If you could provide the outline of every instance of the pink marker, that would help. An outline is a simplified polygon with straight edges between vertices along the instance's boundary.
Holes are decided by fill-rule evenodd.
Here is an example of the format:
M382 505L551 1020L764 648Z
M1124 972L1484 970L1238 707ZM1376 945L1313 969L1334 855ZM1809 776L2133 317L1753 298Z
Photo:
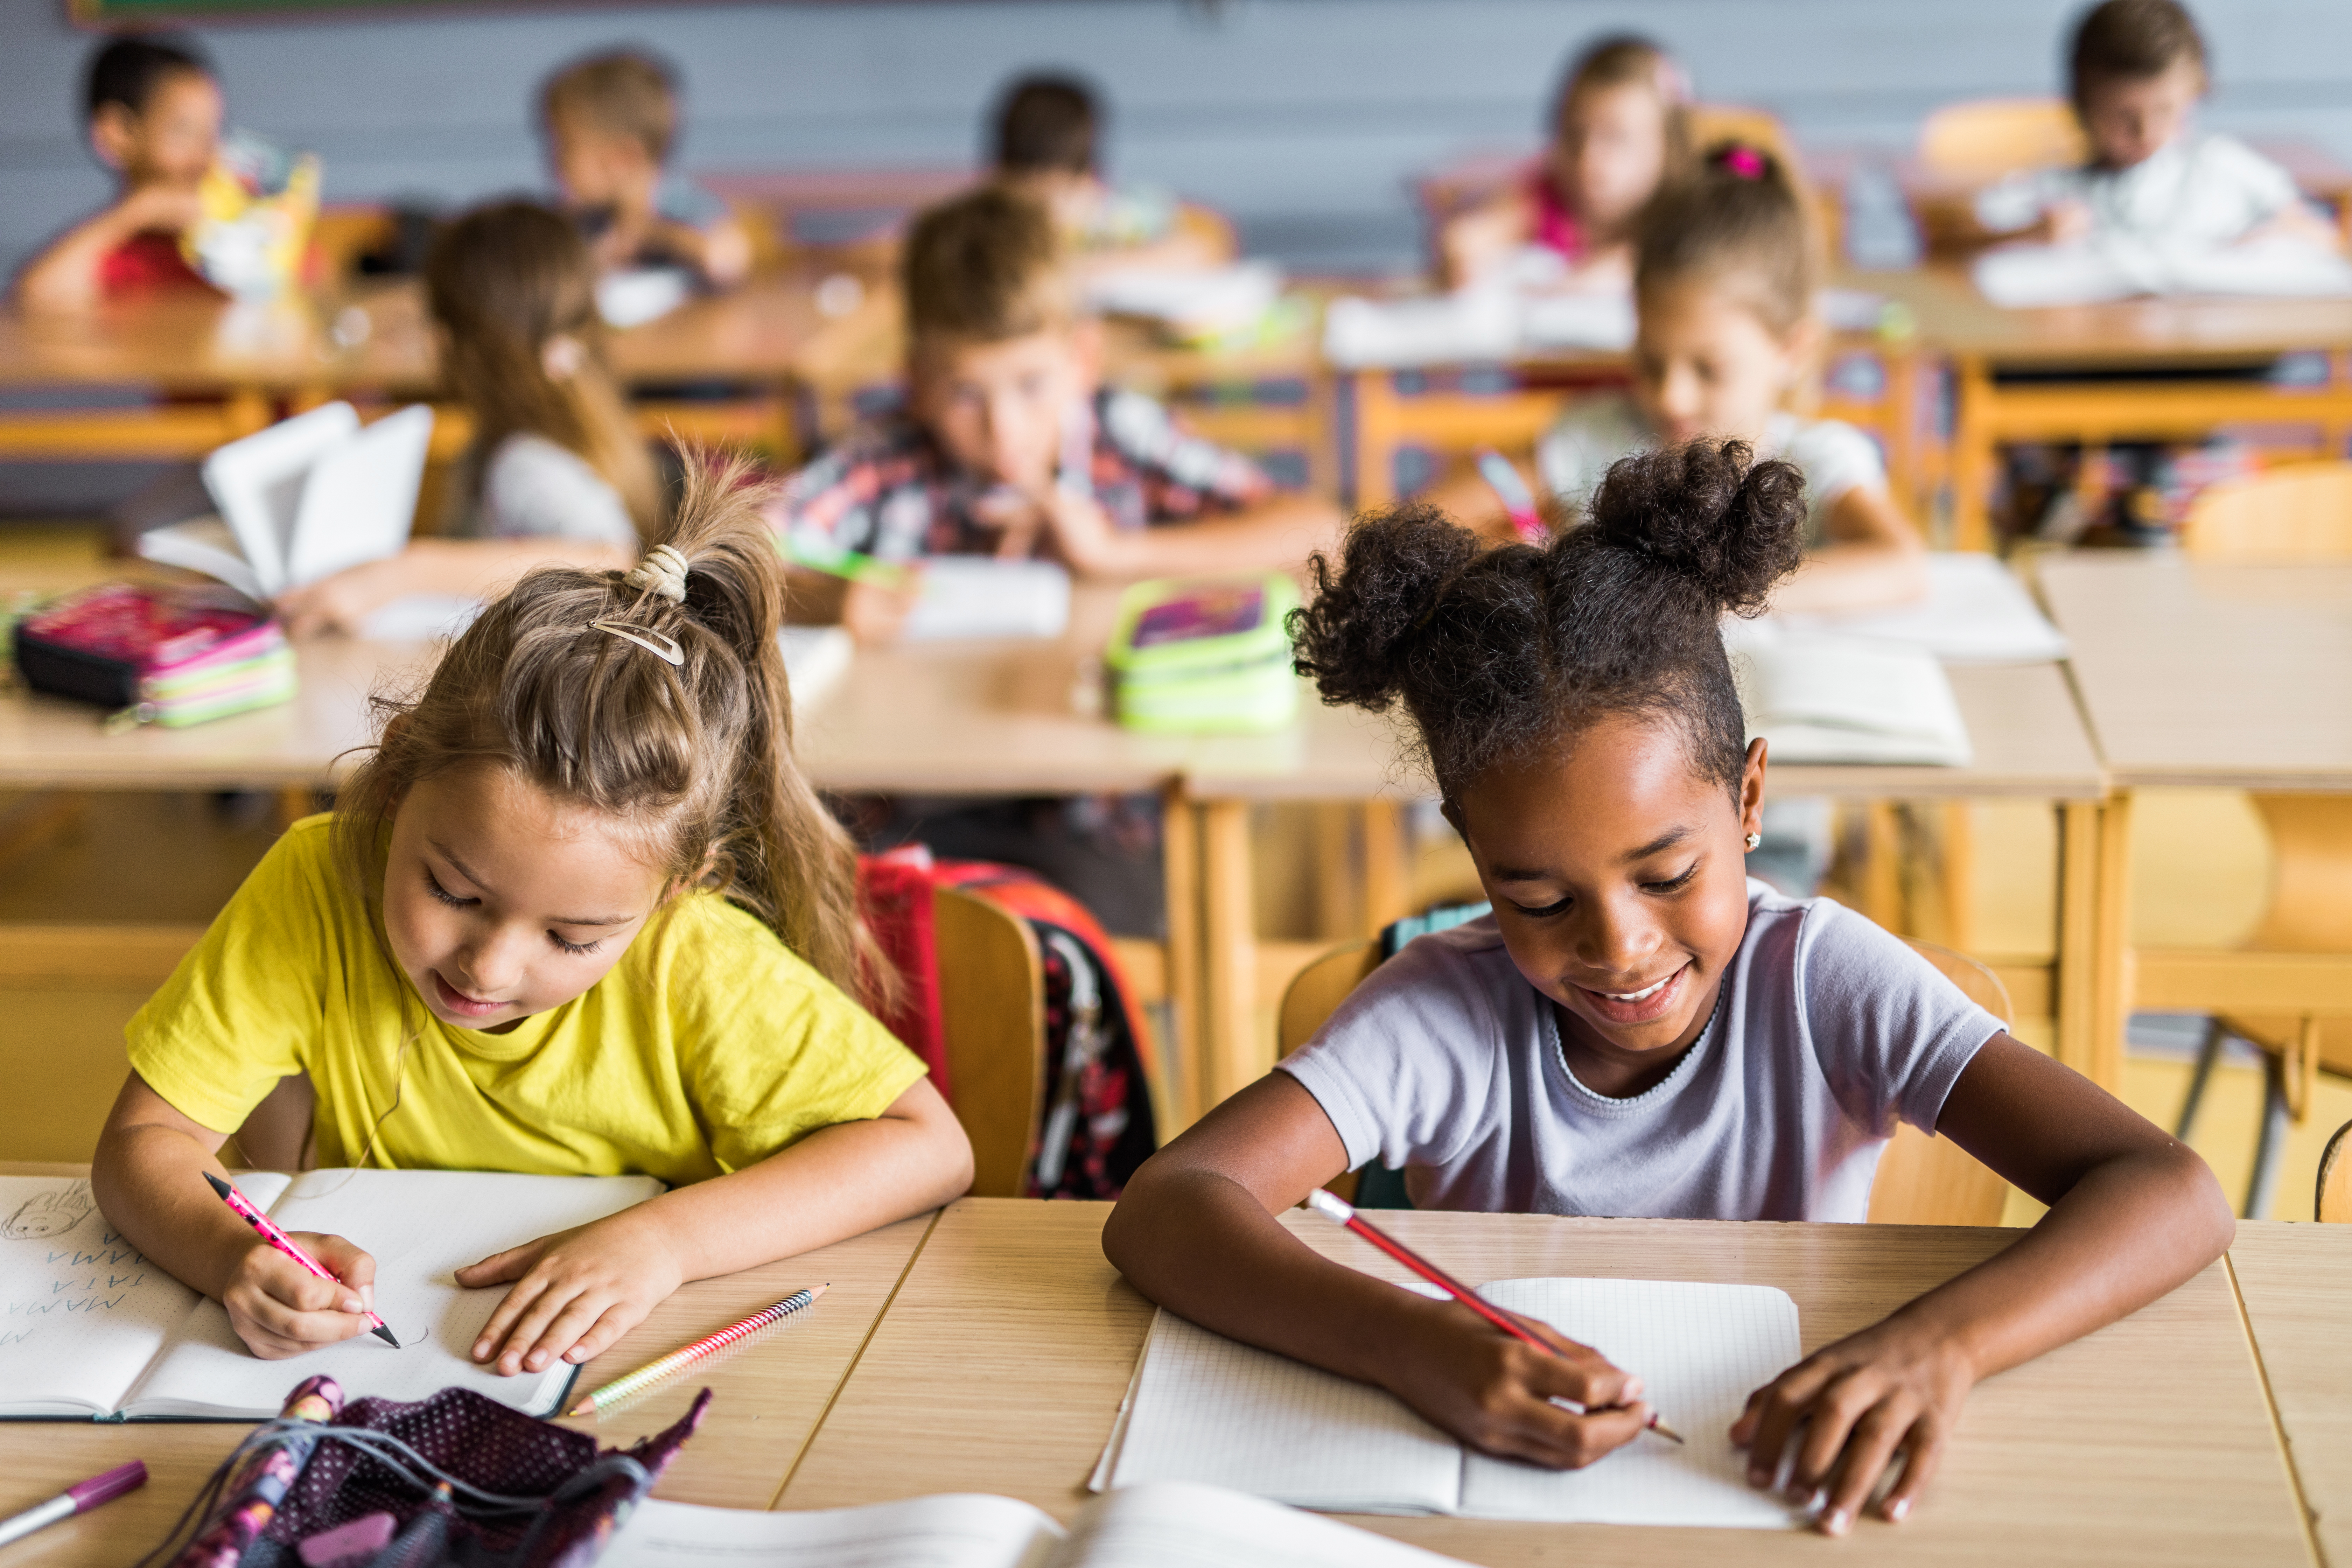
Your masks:
M55 1522L99 1506L144 1484L149 1476L142 1461L134 1460L68 1488L64 1493L0 1523L0 1544L10 1542Z
M224 1202L261 1237L265 1242L317 1278L341 1283L337 1277L308 1255L280 1227L251 1205L236 1187L205 1172L204 1177ZM376 1313L365 1311L373 1333L395 1348L400 1348L398 1340Z

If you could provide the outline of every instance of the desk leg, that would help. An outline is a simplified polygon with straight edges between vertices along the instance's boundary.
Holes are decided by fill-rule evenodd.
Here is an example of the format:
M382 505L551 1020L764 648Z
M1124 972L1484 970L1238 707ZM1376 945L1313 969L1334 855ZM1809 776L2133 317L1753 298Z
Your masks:
M1984 551L1992 548L1992 531L1990 507L1996 456L1989 425L1989 404L1994 393L1989 372L1982 360L1968 356L1955 362L1956 419L1952 445L1952 548L1966 551Z
M1203 913L1201 901L1201 873L1197 806L1178 786L1171 786L1163 795L1162 833L1166 934L1168 1040L1160 1074L1162 1096L1158 1121L1163 1142L1197 1120L1204 1105L1202 1038Z
M1411 906L1411 874L1403 810L1396 802L1377 798L1363 802L1364 905L1360 920L1366 934L1376 935L1387 925L1412 912Z
M2055 980L2059 1059L2113 1092L2120 1092L2130 989L2128 940L2129 889L2128 795L2118 795L2105 802L2069 802L2060 805L2060 924Z
M1201 898L1204 919L1202 1064L1200 1106L1203 1112L1255 1079L1270 1066L1269 1052L1256 1040L1255 952L1254 882L1250 854L1248 805L1234 801L1212 801L1200 805L1202 877Z

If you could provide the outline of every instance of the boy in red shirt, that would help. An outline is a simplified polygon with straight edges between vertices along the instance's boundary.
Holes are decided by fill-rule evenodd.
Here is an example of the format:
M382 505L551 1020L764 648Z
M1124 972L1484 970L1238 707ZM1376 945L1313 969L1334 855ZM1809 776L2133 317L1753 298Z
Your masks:
M90 64L85 93L86 131L94 155L118 175L121 189L114 204L69 230L25 268L16 284L20 303L31 310L74 310L122 295L159 289L208 287L180 254L180 234L199 221L198 183L215 157L223 118L223 96L210 63L191 40L134 36L105 43Z

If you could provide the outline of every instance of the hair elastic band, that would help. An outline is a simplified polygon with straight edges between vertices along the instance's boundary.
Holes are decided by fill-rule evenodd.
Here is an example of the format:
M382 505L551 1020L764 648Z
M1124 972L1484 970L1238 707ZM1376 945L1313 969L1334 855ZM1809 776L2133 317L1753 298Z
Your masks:
M684 658L682 647L675 639L665 634L646 628L640 628L607 619L597 619L589 623L589 628L606 632L647 650L673 667L683 667Z
M646 592L658 594L673 604L682 604L685 598L688 563L681 552L667 543L652 545L637 565L625 574L625 582Z

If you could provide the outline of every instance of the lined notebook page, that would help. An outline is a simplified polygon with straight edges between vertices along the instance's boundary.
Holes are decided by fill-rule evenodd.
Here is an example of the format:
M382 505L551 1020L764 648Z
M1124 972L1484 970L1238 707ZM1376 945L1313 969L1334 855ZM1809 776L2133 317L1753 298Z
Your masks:
M1451 1512L1458 1503L1462 1451L1455 1442L1384 1392L1220 1336L1163 1310L1154 1319L1121 1449L1110 1479L1114 1489L1155 1481L1183 1481L1226 1488L1305 1507L1353 1511Z
M1057 1568L1443 1568L1458 1561L1234 1491L1167 1483L1120 1490L1092 1503L1074 1521L1068 1545L1054 1559Z
M1559 1472L1471 1453L1465 1463L1461 1513L1525 1521L1761 1528L1791 1528L1799 1517L1773 1497L1745 1483L1745 1454L1730 1446L1727 1433L1751 1393L1801 1358L1797 1310L1789 1295L1771 1287L1672 1281L1557 1278L1504 1280L1478 1287L1495 1304L1549 1323L1640 1378L1659 1416L1687 1439L1684 1447L1647 1434L1582 1471Z
M457 1172L322 1170L300 1175L269 1210L287 1231L342 1234L376 1259L375 1308L403 1348L364 1335L303 1356L299 1364L257 1361L236 1336L221 1306L206 1300L191 1314L174 1343L137 1390L131 1413L157 1415L240 1412L257 1418L276 1415L293 1384L314 1372L335 1376L352 1397L424 1398L447 1385L467 1386L519 1408L542 1414L560 1399L573 1369L562 1362L541 1373L503 1377L469 1359L471 1344L507 1289L466 1289L452 1278L455 1269L512 1246L593 1221L659 1194L661 1184L648 1177L591 1178Z

